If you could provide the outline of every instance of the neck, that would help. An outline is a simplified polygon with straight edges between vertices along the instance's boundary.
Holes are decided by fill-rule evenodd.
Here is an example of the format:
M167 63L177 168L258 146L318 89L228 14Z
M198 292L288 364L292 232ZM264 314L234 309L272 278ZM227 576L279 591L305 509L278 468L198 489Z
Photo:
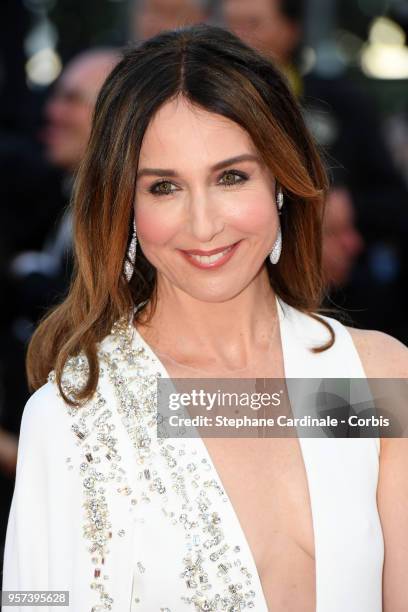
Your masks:
M157 289L157 307L147 328L143 326L143 317L140 324L146 339L158 350L171 355L177 355L181 358L195 355L202 356L207 361L223 362L239 366L250 362L255 350L270 346L273 329L278 315L276 307L275 294L270 284L266 266L249 286L232 299L222 302L209 302L196 299L159 279Z

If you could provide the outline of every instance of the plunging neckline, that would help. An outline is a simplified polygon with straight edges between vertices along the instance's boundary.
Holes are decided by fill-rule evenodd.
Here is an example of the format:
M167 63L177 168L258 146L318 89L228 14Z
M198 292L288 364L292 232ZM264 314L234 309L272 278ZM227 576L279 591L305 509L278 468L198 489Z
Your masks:
M200 435L197 436L198 443L210 467L212 472L222 487L228 502L228 507L231 514L238 529L241 542L245 545L248 562L252 569L251 573L255 578L262 603L263 609L257 609L257 612L269 612L268 606L259 571L256 563L254 554L249 544L247 537L229 494L225 487L218 471L214 463L205 443ZM288 342L289 342L285 318L287 314L286 308L291 308L275 295L278 331L283 359L283 376L285 381L289 370L288 365ZM300 438L299 437L300 454L306 479L307 489L310 506L310 512L312 520L313 539L315 551L315 579L314 583L315 595L315 609L318 610L318 575L317 566L315 517L314 517L309 478L306 461L305 452ZM133 324L134 336L145 349L160 372L161 376L168 379L172 379L164 365L155 352Z

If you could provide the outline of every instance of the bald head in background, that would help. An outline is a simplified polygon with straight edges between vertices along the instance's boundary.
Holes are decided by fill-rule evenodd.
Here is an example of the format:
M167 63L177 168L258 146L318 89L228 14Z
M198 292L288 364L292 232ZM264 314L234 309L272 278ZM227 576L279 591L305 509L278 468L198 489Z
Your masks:
M76 171L84 154L90 134L93 112L98 94L104 82L111 71L121 58L120 52L115 49L106 48L87 51L76 56L66 65L51 94L45 109L46 124L43 132L42 139L45 145L45 155L51 163L71 173Z

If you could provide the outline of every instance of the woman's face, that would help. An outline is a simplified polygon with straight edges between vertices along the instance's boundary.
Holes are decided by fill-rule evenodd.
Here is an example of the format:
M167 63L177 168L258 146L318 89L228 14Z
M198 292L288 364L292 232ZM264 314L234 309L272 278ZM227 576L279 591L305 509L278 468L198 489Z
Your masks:
M247 132L231 120L189 104L183 97L161 106L146 130L141 147L136 188L135 211L138 240L147 259L157 269L159 290L162 283L204 302L223 302L236 296L254 281L273 246L277 234L278 219L275 201L275 180L261 160ZM225 161L244 156L241 160Z

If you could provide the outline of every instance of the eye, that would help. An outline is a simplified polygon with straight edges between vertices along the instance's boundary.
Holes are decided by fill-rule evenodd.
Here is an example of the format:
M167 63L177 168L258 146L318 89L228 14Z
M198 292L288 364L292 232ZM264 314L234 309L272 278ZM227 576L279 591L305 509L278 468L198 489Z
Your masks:
M227 170L222 174L221 178L224 179L227 177L227 181L222 184L226 187L232 187L238 184L240 184L247 181L248 180L248 176L244 173L236 170ZM234 176L235 177L238 177L239 180L235 180Z
M163 180L156 183L149 188L149 192L155 195L160 196L170 195L176 190L170 190L165 188L166 185L172 185L172 182Z
M221 179L225 179L227 177L226 181L223 184L224 187L232 187L245 182L248 180L248 176L244 173L236 170L227 170L221 175ZM149 192L156 196L163 196L170 195L177 190L169 188L173 183L166 180L162 180L157 182L149 188Z

